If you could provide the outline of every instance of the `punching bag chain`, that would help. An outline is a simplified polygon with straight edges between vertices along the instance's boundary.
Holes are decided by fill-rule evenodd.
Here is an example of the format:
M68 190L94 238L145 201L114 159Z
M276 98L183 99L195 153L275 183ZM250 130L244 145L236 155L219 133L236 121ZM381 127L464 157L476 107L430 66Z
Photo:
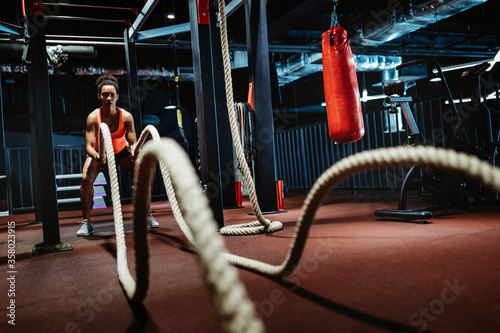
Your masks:
M338 21L337 10L338 0L333 0L333 10L331 15L331 19L330 28L335 27L340 25Z

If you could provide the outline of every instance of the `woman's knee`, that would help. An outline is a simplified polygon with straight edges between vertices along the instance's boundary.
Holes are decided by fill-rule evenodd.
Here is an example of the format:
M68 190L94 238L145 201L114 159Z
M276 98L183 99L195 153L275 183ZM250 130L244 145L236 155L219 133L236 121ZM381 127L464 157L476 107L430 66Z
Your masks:
M96 180L91 178L93 177L89 177L89 175L84 173L83 175L82 173L82 177L81 184L82 188L89 188L93 186L93 182Z
M81 181L82 187L86 187L93 186L93 184L97 176L98 172L98 171L96 167L92 165L94 161L90 161L90 163L86 164L83 169L82 172L82 179Z

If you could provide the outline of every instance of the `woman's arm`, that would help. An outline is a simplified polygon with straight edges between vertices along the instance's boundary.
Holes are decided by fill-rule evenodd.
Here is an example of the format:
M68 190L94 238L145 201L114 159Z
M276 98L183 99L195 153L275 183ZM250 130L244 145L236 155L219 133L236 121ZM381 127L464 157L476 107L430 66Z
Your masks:
M97 116L96 111L92 111L87 118L86 127L86 151L89 156L95 159L100 162L99 157L99 153L94 149L97 121Z
M124 114L123 115L124 124L126 131L126 138L130 146L132 157L135 159L134 153L136 144L137 144L137 139L135 129L134 120L132 115L130 112L123 110Z

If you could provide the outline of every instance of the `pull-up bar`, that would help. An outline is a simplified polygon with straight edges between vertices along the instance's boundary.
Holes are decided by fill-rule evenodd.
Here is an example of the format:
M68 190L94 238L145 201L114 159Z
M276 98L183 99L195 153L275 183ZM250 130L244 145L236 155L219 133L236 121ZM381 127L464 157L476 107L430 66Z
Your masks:
M122 7L102 6L94 5L80 4L60 3L55 3L45 2L44 5L49 6L63 7L84 8L102 9L119 10L132 11L137 17L138 13L138 8L136 7Z
M108 19L92 18L86 17L66 16L45 15L46 20L47 19L63 20L78 21L87 21L104 22L119 23L123 23L127 24L131 21L127 19Z

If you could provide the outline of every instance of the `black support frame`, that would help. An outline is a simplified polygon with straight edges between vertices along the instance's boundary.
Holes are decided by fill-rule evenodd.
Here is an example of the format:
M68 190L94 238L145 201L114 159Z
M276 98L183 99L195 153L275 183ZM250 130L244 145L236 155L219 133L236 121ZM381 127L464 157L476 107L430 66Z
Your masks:
M213 74L212 43L211 39L210 24L200 24L198 21L198 9L196 0L189 0L189 13L191 28L191 33L192 51L195 85L196 112L197 118L198 138L200 158L200 175L202 183L206 190L206 194L210 201L210 205L219 227L224 227L221 178L220 156L218 134L218 129L216 103L216 92L214 87Z
M6 170L7 170L5 162L6 162L5 142L4 116L3 109L3 103L2 80L2 75L0 70L0 175L1 179L0 180L0 184L2 184L2 188L0 188L0 211L2 211L1 207L4 202L5 204L5 209L9 209L8 201L9 197L7 193L7 181Z
M249 0L245 4L245 13L247 34L248 59L250 80L253 86L256 138L257 143L256 147L257 155L255 161L255 186L260 206L263 212L271 213L277 211L276 176L274 152L274 137L270 72L266 6L266 0Z
M128 94L129 111L133 116L136 134L138 138L142 131L141 101L139 82L137 60L137 55L135 41L130 41L129 37L129 29L124 29L124 38L125 56L127 71Z
M225 91L225 84L223 62L221 48L220 30L217 26L217 13L209 7L211 51L212 65L213 71L212 76L214 93L217 124L217 130L220 156L219 157L220 167L221 171L220 175L222 194L222 202L224 208L232 208L236 207L236 195L234 171L233 141L229 121L227 106L227 101Z
M33 27L29 42L30 62L28 69L29 73L28 77L29 81L28 85L30 102L30 120L32 132L32 152L38 168L32 171L35 173L39 172L39 181L35 183L35 192L40 195L40 199L43 227L43 243L36 244L32 253L41 253L73 250L68 243L61 243L60 238L54 162L54 155L52 135L52 122L49 83L47 61L44 17L41 8L43 4L41 0L29 0L30 12L28 16L30 26Z

